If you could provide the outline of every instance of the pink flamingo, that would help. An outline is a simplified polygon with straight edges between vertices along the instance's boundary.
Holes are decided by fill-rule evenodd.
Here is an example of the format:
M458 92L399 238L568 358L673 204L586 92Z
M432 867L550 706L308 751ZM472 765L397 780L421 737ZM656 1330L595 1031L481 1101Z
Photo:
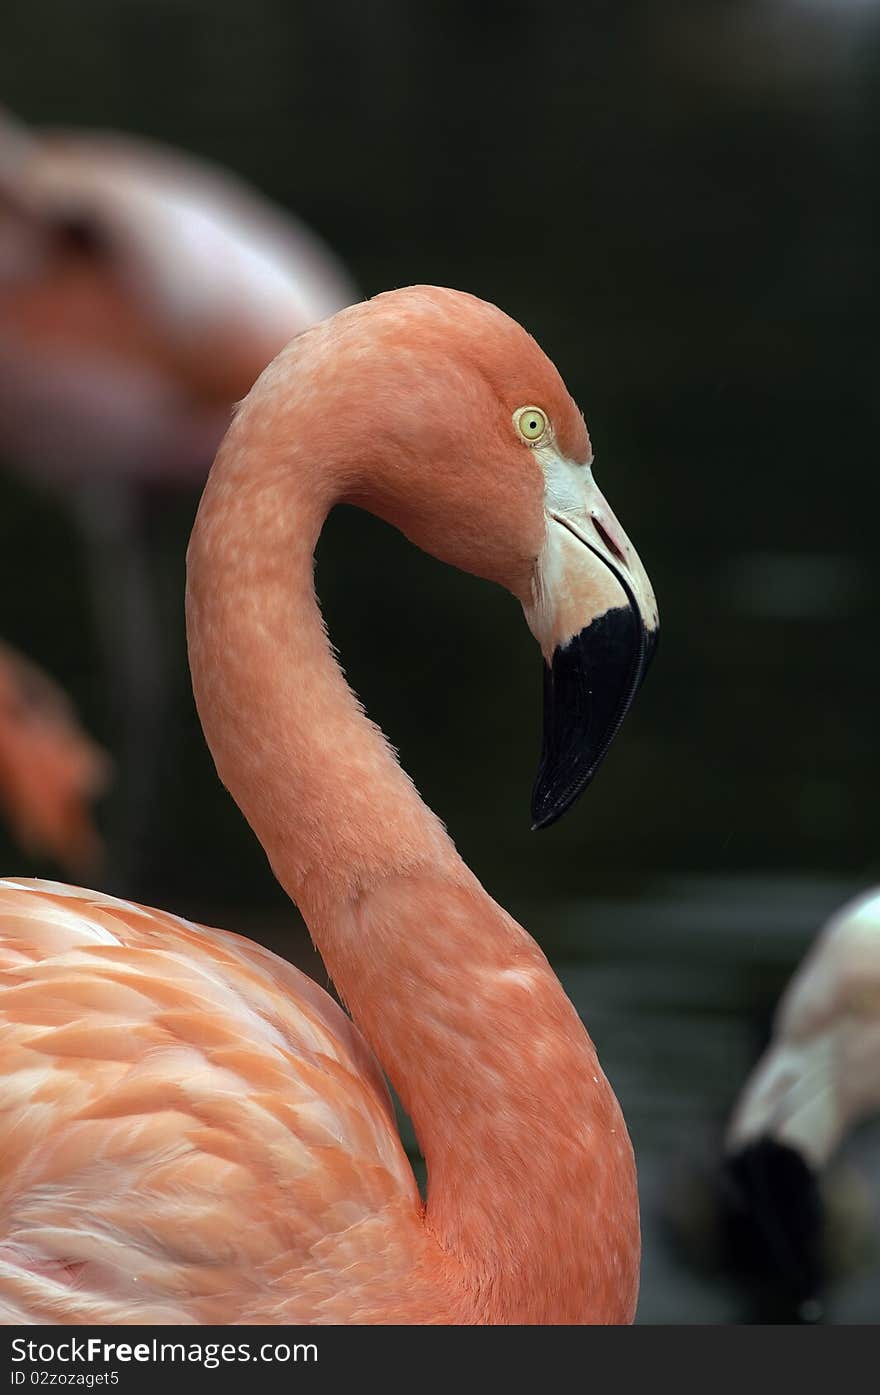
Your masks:
M89 802L105 790L111 766L107 757L83 732L65 695L48 676L6 646L0 644L0 808L20 843L37 854L46 853L74 873L92 871L100 860L102 845L89 813Z
M152 493L202 484L236 402L291 337L357 297L346 272L314 234L231 176L182 154L117 134L29 131L0 112L0 449L5 459L65 494L84 534L93 606L123 741L121 847L137 858L155 791L156 753L167 696L167 643L157 608L144 538L145 510Z
M500 310L462 293L423 286L386 294L342 312L293 341L261 376L228 431L203 495L188 554L187 622L196 705L219 773L262 843L276 876L301 909L351 1019L310 979L249 941L97 893L42 882L0 882L1 1012L6 1108L0 1152L0 1315L12 1322L612 1323L633 1319L640 1252L635 1166L624 1120L586 1032L539 947L485 892L363 711L334 658L313 591L313 550L329 508L343 500L374 511L438 558L505 585L520 601L546 658L545 744L532 804L535 824L545 826L565 811L593 776L642 679L658 624L654 598L639 559L593 480L587 428L556 370L533 340ZM424 1204L400 1142L379 1062L413 1121L429 1170Z
M358 297L341 264L310 230L228 173L184 154L121 134L62 131L34 133L0 116L0 446L32 475L77 486L98 482L103 491L121 480L161 484L201 484L229 420L230 405L244 396L267 363L297 334Z

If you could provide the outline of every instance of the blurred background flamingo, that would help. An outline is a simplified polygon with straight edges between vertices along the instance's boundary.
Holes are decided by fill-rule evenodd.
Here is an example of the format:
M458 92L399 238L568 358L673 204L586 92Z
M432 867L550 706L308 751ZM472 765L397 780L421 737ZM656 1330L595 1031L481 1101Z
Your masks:
M7 646L0 643L0 811L22 847L35 855L47 855L71 874L99 876L103 849L91 810L91 802L105 791L110 776L110 759L82 730L71 704L59 687L40 669Z
M748 1078L731 1116L726 1139L726 1219L740 1256L749 1251L751 1281L768 1306L812 1322L820 1317L838 1243L826 1209L824 1174L846 1135L862 1122L880 1113L880 890L875 889L855 899L833 915L816 940L785 991L776 1012L770 1044ZM879 1209L875 1199L861 1216L866 1229L870 1211ZM871 1177L871 1190L880 1194L880 1175Z
M151 517L167 490L196 489L205 475L235 402L245 395L263 367L290 338L357 296L342 265L314 233L225 171L163 147L118 134L64 131L31 132L8 115L0 120L0 451L7 461L66 497L82 530L96 628L107 674L122 777L114 827L111 875L130 885L148 872L144 865L168 687L168 624L156 595L150 534Z

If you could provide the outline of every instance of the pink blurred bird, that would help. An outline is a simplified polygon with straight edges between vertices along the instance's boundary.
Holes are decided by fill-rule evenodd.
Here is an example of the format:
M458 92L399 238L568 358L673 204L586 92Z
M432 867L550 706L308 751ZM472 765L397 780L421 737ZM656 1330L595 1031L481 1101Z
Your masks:
M423 287L389 293L344 311L294 340L263 374L227 432L204 493L188 553L187 620L195 700L218 771L262 843L275 874L300 909L352 1019L304 975L249 941L97 893L42 882L0 882L0 1034L5 1072L0 1161L0 1314L5 1322L628 1323L635 1312L639 1263L638 1204L632 1150L620 1110L581 1022L537 944L485 893L349 688L333 654L314 594L314 547L330 508L354 502L392 523L435 557L506 586L520 602L545 658L544 748L532 805L536 826L558 819L591 780L634 697L652 652L658 615L646 572L593 479L587 428L556 370L534 341L500 310L459 292ZM381 1076L384 1066L414 1124L429 1172L422 1203Z
M339 261L310 230L231 175L194 158L124 135L65 131L33 133L6 118L0 122L0 446L11 461L55 483L130 480L201 484L228 423L230 406L245 395L263 368L292 337L358 297Z
M313 233L230 174L187 156L127 136L63 131L34 133L0 113L0 454L7 463L65 493L84 532L93 607L124 744L120 782L126 807L122 843L135 858L154 793L156 758L167 695L167 642L154 595L143 515L147 492L200 485L228 423L232 405L245 395L263 368L292 337L358 297L342 265Z
M92 873L101 859L102 845L90 814L90 802L104 791L109 780L110 762L102 750L83 732L65 695L47 675L5 645L0 644L0 810L21 845L31 852L50 856L72 873Z

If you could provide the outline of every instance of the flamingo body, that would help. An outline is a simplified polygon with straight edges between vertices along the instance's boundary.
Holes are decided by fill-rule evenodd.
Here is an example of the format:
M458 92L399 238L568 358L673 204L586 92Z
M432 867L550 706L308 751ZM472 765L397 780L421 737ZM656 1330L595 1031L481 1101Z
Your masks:
M481 1292L425 1233L421 1198L401 1143L382 1070L355 1026L329 995L293 966L246 938L96 892L48 881L0 881L0 1049L4 1063L0 1200L0 1317L6 1323L445 1323L510 1320L489 1285ZM586 1295L592 1322L629 1320L635 1307L638 1246L622 1219L621 1252L628 1256L626 1275L607 1274L590 1250L575 1258L582 1278L567 1320L577 1321ZM623 1172L598 1167L592 1180L599 1208L610 1218L630 1210L632 1178L628 1138L610 1087L598 1074L605 1128L620 1147ZM499 1072L512 1051L523 1052L517 1017L495 1045ZM544 1297L538 1272L522 1321L542 1321ZM535 1012L535 984L523 966L516 1006ZM495 1157L480 1160L479 1181L488 1188L499 1185ZM563 1102L578 1083L548 1076L546 1085ZM424 910L424 887L406 889L414 918ZM562 1202L558 1244L570 1237ZM449 933L449 916L437 915L437 935ZM540 1046L527 1052L541 1072ZM391 911L399 918L402 898L396 893ZM542 1152L537 1119L533 1148Z
M412 1304L412 1277L420 1236L418 1190L398 1136L388 1092L374 1057L346 1015L314 982L278 957L244 938L93 892L46 882L0 882L0 1028L3 1064L3 1159L0 1165L0 1314L5 1322L175 1322L392 1320ZM377 1309L376 1272L385 1276L387 1309ZM366 1261L367 1294L357 1268Z

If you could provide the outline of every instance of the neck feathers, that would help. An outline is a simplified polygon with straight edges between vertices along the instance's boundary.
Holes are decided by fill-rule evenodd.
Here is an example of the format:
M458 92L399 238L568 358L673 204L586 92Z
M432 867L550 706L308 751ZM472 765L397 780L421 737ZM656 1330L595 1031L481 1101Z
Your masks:
M187 617L193 686L202 725L220 775L264 847L275 874L307 918L370 890L385 878L431 864L452 866L458 858L441 824L426 808L379 729L366 717L333 656L313 588L313 551L333 498L319 472L264 451L258 460L235 429L223 445L203 496L188 556Z
M313 589L313 551L327 512L342 490L325 459L318 467L274 443L296 438L291 426L273 431L266 401L258 414L245 408L225 440L203 496L188 556L187 618L194 691L204 731L220 774L266 851L276 876L301 909L338 991L390 1077L413 1120L429 1169L425 1230L461 1280L468 1320L537 1322L630 1320L634 1311L638 1269L638 1210L631 1145L618 1107L579 1019L537 945L490 898L460 860L440 821L425 807L378 728L367 719L332 655Z

